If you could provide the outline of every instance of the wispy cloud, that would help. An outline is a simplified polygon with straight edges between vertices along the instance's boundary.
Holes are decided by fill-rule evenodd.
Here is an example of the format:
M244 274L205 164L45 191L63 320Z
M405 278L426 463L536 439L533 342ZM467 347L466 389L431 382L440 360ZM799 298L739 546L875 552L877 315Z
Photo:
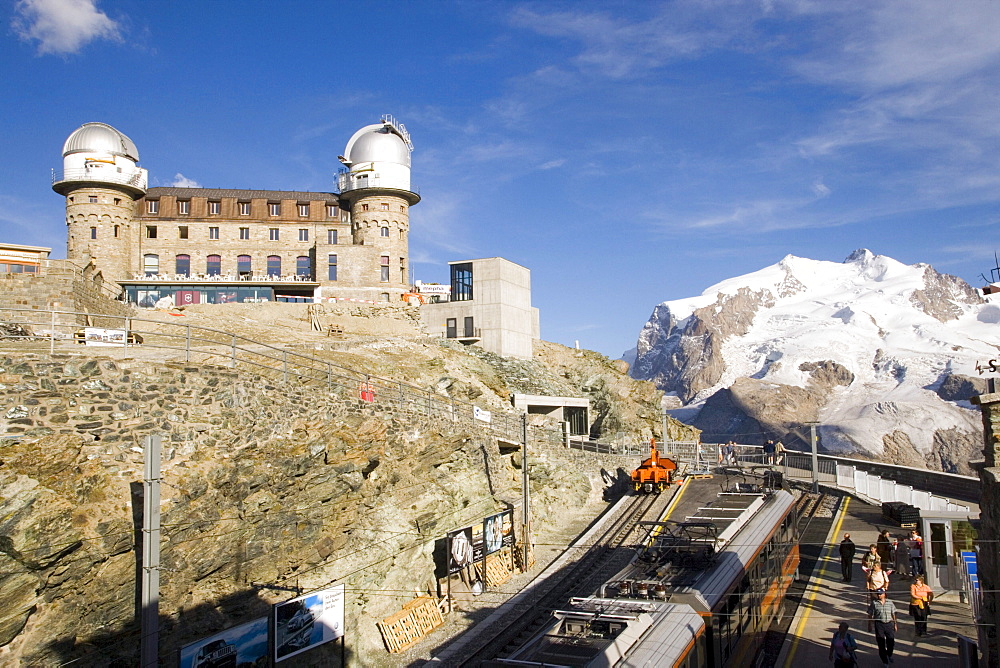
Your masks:
M566 159L557 159L548 161L538 166L540 170L547 170L557 168L562 166L566 163Z
M182 173L176 173L173 181L169 185L173 187L192 188L200 188L202 187L200 183L183 175Z
M96 7L96 0L20 0L15 7L15 15L11 25L22 40L30 42L38 41L38 54L70 54L79 52L86 44L99 39L121 41L121 26Z

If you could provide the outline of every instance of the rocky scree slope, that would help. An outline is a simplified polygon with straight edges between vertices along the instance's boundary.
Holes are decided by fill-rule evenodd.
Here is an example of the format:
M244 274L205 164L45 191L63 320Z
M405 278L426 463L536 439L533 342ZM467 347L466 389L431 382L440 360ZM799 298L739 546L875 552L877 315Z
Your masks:
M979 413L967 400L985 389L985 383L976 376L975 365L997 356L1000 308L961 280L922 264L909 266L863 249L852 253L842 264L788 256L775 265L714 285L697 297L660 303L642 330L634 354L633 376L651 381L680 400L684 407L674 414L704 431L704 440L758 443L771 436L805 446L803 423L818 420L823 450L969 474L968 460L980 458L981 428Z
M417 593L433 587L435 540L517 499L520 461L474 427L433 416L419 421L352 400L341 391L281 382L247 370L170 361L169 352L133 349L129 361L102 357L106 351L81 348L66 356L17 352L0 358L0 556L0 665L129 665L135 661L136 487L142 479L141 437L154 433L164 434L163 501L162 647L165 659L187 642L266 614L271 603L340 580L348 585L351 665L399 665L384 649L375 624ZM499 411L508 405L510 392L590 394L600 422L641 439L658 429L658 390L627 377L624 365L591 353L542 343L533 360L514 360L424 337L408 307L329 309L326 317L339 319L347 334L337 342L312 331L303 305L275 304L188 309L180 315L143 313L149 317L231 329L340 364L368 370ZM552 527L588 523L592 516L574 514L600 491L598 470L572 465L543 439L532 450L532 485L540 541ZM689 437L680 424L670 428Z

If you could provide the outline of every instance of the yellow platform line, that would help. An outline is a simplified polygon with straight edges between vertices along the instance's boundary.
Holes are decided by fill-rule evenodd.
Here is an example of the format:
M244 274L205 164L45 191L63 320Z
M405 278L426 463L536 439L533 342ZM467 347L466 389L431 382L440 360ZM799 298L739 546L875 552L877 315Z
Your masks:
M832 554L820 556L820 568L818 576L811 579L808 595L801 605L806 604L798 624L788 653L784 664L785 668L792 668L795 654L814 602L821 586L819 581L825 577L829 561ZM830 534L834 539L825 549L831 553L835 544L835 539L839 534L851 497L844 497L844 501L838 514L837 520Z

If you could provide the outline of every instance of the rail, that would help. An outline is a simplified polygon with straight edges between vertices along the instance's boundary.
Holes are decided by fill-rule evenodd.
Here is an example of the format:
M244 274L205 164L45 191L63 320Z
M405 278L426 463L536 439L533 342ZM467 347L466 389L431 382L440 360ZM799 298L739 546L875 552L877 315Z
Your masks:
M61 178L56 169L52 169L51 178L53 185L64 182L81 182L92 181L97 183L108 182L131 186L137 189L145 190L147 186L146 174L141 170L130 172L119 172L108 169L76 168L62 170Z
M358 371L322 359L212 328L133 317L55 310L0 308L0 322L18 326L21 332L0 335L0 352L22 353L34 346L38 351L51 353L71 351L81 345L102 346L123 358L150 359L154 357L145 351L164 350L179 353L176 360L188 363L224 364L232 368L250 368L285 383L295 380L325 387L345 399L351 399L388 409L448 418L473 424L504 440L519 443L521 439L521 417L519 413L484 410L470 403L445 397L424 388ZM61 323L58 317L68 315L97 319L103 324L100 328ZM163 361L162 354L154 358Z

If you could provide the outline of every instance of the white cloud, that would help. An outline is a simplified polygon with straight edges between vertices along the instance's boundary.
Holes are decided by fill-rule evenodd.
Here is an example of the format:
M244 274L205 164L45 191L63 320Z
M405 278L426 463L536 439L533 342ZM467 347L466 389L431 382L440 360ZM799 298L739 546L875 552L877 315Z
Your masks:
M177 173L173 182L169 185L173 187L194 188L202 188L201 184L194 180L184 176L182 173Z
M820 198L829 196L831 192L830 188L820 181L816 181L812 186L812 190L815 195Z
M560 167L566 163L566 159L556 159L544 163L539 166L539 169L543 170L547 170L556 168Z
M121 40L120 25L96 8L96 0L20 0L15 8L16 15L12 22L15 32L25 41L38 41L38 54L66 54L79 52L87 43L97 39Z

